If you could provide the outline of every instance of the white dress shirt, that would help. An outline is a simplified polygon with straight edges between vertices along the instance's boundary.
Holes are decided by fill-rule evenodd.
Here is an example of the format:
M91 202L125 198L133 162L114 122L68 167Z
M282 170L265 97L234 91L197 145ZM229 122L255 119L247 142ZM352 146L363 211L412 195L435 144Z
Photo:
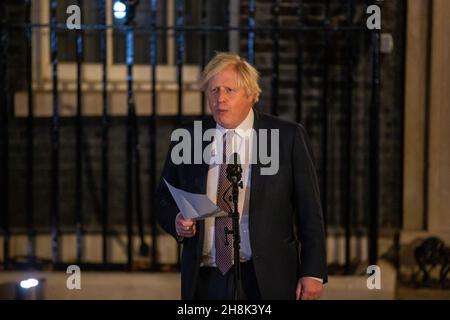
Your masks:
M232 143L232 148L231 152L237 152L241 161L242 169L242 175L243 189L239 188L238 209L240 216L240 261L248 261L251 257L251 251L249 235L249 209L251 170L250 160L252 156L252 143L253 137L252 133L254 118L254 113L251 108L247 116L239 126L234 129L227 129L216 123L217 134L223 136L228 130L234 130L235 134ZM202 255L202 259L201 266L216 266L215 257L215 218L205 218L205 234ZM207 179L207 195L210 200L215 203L217 199L218 179L220 164L210 164ZM224 141L221 139L214 139L211 150L211 157L214 158L217 154L219 149L224 147L217 144Z

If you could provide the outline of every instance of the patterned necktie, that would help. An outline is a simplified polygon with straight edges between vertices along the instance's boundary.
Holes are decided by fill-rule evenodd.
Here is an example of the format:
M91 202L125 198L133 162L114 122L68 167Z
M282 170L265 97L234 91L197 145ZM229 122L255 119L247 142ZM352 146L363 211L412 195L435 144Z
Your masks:
M216 260L216 264L220 271L224 274L230 269L233 263L233 241L232 234L226 234L226 230L232 231L232 218L227 216L215 218L215 238ZM217 197L217 206L228 213L232 210L232 202L228 200L232 192L231 187L231 182L228 181L226 174L227 163L226 163L225 159L229 159L231 152L231 141L235 131L229 131L224 135L223 144L223 160L219 170Z

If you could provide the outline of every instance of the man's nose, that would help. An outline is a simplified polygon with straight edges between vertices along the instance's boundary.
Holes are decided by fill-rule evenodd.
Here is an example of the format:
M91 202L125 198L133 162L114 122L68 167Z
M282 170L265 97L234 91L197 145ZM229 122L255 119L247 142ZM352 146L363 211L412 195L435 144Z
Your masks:
M217 94L217 100L218 102L222 102L224 101L226 97L225 92L225 90L221 89L220 88Z

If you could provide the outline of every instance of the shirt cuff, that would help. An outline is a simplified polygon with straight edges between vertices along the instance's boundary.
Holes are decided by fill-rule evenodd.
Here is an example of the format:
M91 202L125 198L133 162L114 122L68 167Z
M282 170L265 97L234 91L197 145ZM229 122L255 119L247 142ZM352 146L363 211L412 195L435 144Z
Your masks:
M307 278L312 279L319 281L321 283L323 283L323 279L321 278L307 276L303 278Z

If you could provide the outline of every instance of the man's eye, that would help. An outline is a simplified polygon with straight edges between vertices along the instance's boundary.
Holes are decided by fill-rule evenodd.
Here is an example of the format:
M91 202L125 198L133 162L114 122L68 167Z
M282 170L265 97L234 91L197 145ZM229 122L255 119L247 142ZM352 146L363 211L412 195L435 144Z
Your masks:
M218 92L218 88L212 88L211 91L213 93L217 93Z

